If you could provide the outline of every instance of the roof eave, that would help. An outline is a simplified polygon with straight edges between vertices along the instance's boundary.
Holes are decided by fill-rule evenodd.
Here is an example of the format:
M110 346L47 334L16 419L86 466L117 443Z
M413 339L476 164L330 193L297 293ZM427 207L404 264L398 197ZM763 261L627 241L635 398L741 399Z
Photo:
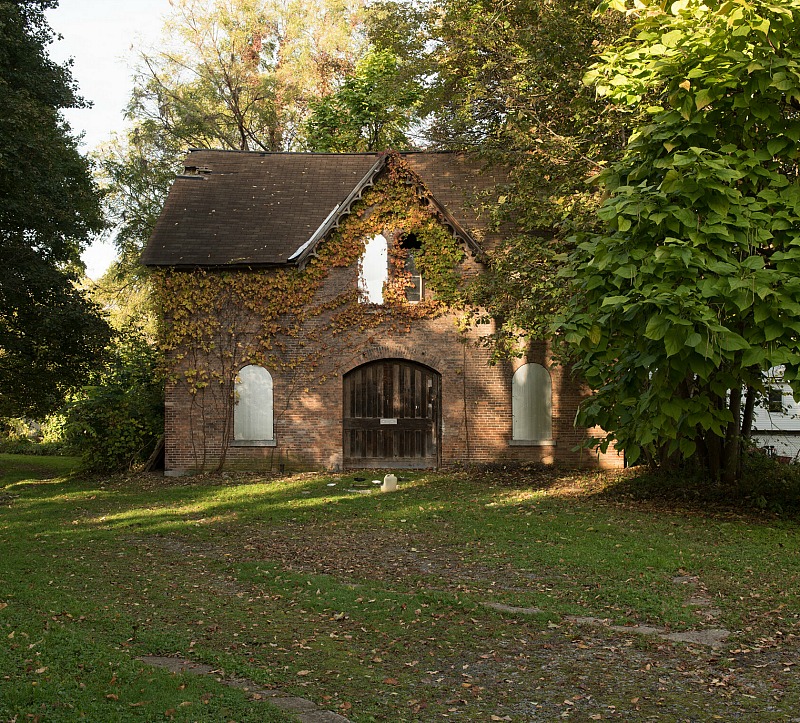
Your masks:
M181 263L142 263L146 268L155 269L169 269L181 271L188 271L200 269L217 271L230 270L237 271L276 268L281 268L291 264L284 261L272 262L240 262L221 263L201 263L197 262Z

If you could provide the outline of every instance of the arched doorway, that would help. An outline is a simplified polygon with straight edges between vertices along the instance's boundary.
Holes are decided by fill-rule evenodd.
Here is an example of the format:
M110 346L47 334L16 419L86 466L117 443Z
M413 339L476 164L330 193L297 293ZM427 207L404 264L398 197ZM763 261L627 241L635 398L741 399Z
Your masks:
M441 389L441 378L437 372L420 364L398 359L384 359L362 365L345 375L343 383L343 459L345 467L410 468L433 468L439 465Z

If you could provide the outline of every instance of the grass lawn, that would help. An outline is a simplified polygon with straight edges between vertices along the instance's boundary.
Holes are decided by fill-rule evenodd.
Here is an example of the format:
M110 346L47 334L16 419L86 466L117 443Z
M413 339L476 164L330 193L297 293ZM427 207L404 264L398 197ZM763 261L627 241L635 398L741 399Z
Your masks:
M546 721L564 717L579 720L800 720L800 542L796 520L740 515L723 509L635 500L622 492L631 482L610 476L545 471L404 475L397 493L381 494L369 482L344 475L299 475L278 479L240 475L171 479L155 476L88 478L68 475L71 459L0 457L0 721L153 721L292 721L245 691L224 686L214 677L177 676L138 661L142 655L179 656L213 666L222 678L236 676L294 693L356 721ZM664 638L670 632L726 629L731 635L718 647ZM658 626L663 636L640 634L636 625Z

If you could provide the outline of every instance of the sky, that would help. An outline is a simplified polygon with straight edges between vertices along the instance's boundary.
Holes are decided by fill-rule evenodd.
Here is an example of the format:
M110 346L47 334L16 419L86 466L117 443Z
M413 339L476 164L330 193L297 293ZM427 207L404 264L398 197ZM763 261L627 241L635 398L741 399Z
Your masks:
M73 58L72 73L82 97L93 104L91 108L66 111L65 115L75 132L84 134L82 149L86 153L125 128L123 112L132 88L132 77L137 48L155 45L160 33L164 16L169 10L169 0L60 0L59 7L47 13L48 21L55 32L63 36L49 47L50 57L58 63ZM113 246L109 243L94 243L83 255L89 277L99 278L114 258Z

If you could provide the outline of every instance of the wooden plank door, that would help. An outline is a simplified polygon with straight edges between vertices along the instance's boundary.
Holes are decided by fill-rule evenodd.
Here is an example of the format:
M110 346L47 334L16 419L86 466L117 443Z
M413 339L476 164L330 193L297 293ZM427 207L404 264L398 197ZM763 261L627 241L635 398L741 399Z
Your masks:
M427 367L404 360L388 359L368 363L351 371L344 377L343 400L343 457L345 467L410 468L433 468L439 465L440 409L440 375Z

